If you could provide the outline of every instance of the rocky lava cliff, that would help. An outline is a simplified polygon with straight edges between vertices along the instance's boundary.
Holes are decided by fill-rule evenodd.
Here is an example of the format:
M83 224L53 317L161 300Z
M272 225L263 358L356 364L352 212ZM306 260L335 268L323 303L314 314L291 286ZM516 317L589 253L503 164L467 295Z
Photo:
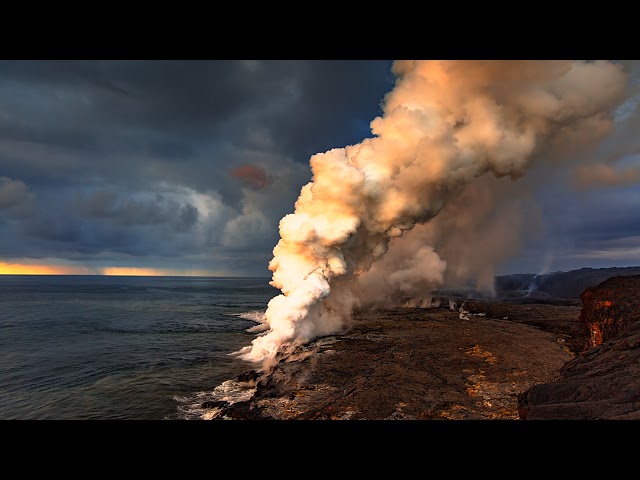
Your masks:
M581 295L582 307L579 319L589 330L589 344L585 351L559 369L560 379L535 385L519 396L519 414L522 419L576 419L580 420L595 419L640 419L640 275L612 277L595 287L587 288Z

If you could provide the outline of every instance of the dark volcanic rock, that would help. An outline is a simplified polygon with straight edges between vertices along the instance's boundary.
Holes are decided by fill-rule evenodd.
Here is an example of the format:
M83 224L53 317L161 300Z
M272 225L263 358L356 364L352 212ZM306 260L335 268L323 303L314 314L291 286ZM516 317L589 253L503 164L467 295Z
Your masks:
M610 278L596 287L585 290L581 296L583 303L580 319L589 329L591 347L562 367L559 380L536 385L519 396L519 409L521 418L528 419L640 419L640 275Z
M298 349L294 355L280 361L272 373L258 381L255 393L250 400L232 404L221 410L217 419L382 420L388 419L518 419L517 395L537 384L557 379L559 369L576 355L569 345L580 351L587 342L588 331L578 320L580 307L568 305L526 305L487 301L475 301L461 308L397 308L356 314L351 329L344 334L321 338Z
M255 370L249 370L249 371L238 374L237 379L240 382L251 382L256 381L260 378L261 374L259 371L254 369Z
M613 277L595 287L587 289L581 294L581 298L583 306L581 311L580 320L588 327L590 334L590 346L597 346L613 338L626 329L631 324L638 321L640 317L640 275L630 277Z

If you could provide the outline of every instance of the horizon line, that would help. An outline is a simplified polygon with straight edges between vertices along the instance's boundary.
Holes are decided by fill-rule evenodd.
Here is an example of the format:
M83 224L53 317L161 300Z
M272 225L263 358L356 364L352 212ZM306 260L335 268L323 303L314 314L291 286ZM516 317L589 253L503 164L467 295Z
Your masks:
M158 277L196 277L219 278L271 278L267 275L222 275L220 274L216 275L212 274L202 275L204 274L193 275L189 274L161 275L125 274L110 274L88 273L6 273L0 272L0 276L88 276L111 277L145 277L149 278Z
M0 276L31 276L35 277L39 276L43 277L58 276L62 277L66 276L75 277L85 276L108 277L134 277L151 278L156 277L169 278L182 277L205 278L270 278L270 275L243 275L221 274L155 274L131 273L127 274L123 273L114 273L110 274L104 273L30 273L26 272L22 273L13 273L0 271ZM619 269L640 268L640 265L630 265L628 266L590 267L583 267L566 270L558 270L535 274L531 272L521 272L501 274L494 275L495 278L516 275L532 275L539 276L583 270L584 269L598 270L611 269Z

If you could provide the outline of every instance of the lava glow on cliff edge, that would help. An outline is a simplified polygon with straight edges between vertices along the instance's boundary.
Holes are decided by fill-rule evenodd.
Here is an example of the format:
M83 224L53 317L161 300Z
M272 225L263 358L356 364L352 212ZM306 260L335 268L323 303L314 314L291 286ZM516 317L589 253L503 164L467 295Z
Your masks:
M582 145L604 136L611 130L613 109L625 99L627 76L619 65L605 61L395 61L392 71L397 76L395 87L384 99L383 115L370 122L373 137L356 144L311 156L312 181L302 188L293 213L282 218L279 225L280 238L268 268L273 272L271 284L282 291L268 303L261 335L237 354L247 361L262 362L265 369L280 355L318 336L340 332L348 323L353 309L395 291L410 296L437 288L454 269L462 276L486 255L470 255L478 245L468 241L456 241L456 234L473 228L464 223L465 211L478 209L476 199L485 199L485 205L494 205L491 181L505 177L516 181L536 162L552 157L558 159ZM455 256L468 259L468 265L452 263ZM457 244L456 255L440 256ZM459 201L467 195L468 203Z

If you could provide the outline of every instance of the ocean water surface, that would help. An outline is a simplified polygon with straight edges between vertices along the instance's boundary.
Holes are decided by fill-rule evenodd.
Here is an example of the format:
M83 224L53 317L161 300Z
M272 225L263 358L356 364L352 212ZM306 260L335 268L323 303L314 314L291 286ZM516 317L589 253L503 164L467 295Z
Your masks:
M68 276L0 275L0 419L52 419L56 420L111 419L157 420L207 418L212 412L197 407L207 400L215 400L229 394L238 398L247 393L237 390L236 375L255 366L239 359L232 353L250 344L257 334L249 330L256 326L270 299L280 292L268 284L269 278Z

